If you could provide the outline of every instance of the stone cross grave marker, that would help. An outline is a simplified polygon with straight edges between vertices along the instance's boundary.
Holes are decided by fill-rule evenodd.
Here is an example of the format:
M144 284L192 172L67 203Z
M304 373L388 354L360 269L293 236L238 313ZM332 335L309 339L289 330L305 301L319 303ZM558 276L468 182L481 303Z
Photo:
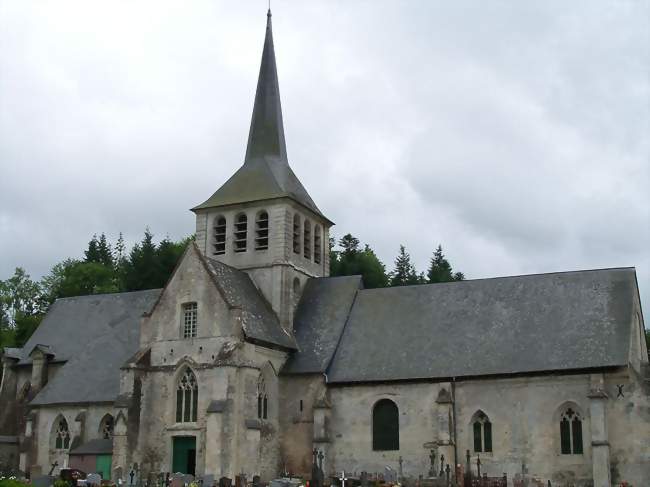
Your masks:
M341 487L345 487L345 483L348 479L346 478L345 473L343 470L341 473L341 477L339 477L339 479L341 482Z

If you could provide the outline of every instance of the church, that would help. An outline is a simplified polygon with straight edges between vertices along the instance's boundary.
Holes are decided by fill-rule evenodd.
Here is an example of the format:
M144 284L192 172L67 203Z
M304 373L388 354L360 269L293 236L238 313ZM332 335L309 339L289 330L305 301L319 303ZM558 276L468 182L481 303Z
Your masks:
M270 10L244 163L210 198L192 208L196 221L195 242L189 245L163 289L58 299L24 347L3 349L0 394L0 456L34 478L69 466L117 480L136 470L141 478L162 472L180 472L211 478L259 475L264 483L287 472L310 478L314 450L320 452L326 480L342 472L395 472L401 481L437 476L443 467L478 463L489 476L523 477L554 485L607 487L625 481L636 487L650 482L650 368L635 268L616 268L562 272L367 290L360 276L329 277L329 232L333 223L317 205L292 170L287 158Z

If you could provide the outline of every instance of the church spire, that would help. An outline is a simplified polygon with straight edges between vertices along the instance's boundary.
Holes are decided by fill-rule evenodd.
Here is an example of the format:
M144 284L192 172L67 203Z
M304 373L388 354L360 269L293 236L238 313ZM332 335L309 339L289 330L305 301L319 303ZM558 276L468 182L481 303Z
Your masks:
M245 162L265 156L279 157L282 161L287 162L286 150L282 116L279 87L272 32L271 12L269 8L267 15L266 33L252 117L246 153Z

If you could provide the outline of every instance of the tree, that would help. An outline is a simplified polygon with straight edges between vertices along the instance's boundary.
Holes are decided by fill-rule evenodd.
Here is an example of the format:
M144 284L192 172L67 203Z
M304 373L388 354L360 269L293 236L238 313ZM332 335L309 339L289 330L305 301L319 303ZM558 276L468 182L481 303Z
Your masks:
M17 267L13 276L5 281L0 281L0 346L22 346L40 320L48 304L43 298L41 286L36 282L31 280L23 268Z
M418 284L422 283L423 275L418 276L415 266L411 263L410 256L406 251L404 245L400 245L400 250L395 262L395 268L390 275L390 286L401 286Z
M159 243L159 244L156 250L156 255L158 275L156 277L155 287L163 287L166 283L175 268L178 261L188 244L191 242L192 238L189 238L176 242L171 241L168 236Z
M97 243L98 262L108 267L113 267L114 264L112 252L110 244L107 241L106 237L104 233L102 233Z
M124 290L131 291L151 289L159 287L160 271L158 267L156 247L153 241L153 235L147 226L143 239L139 244L135 244L130 253L125 266L124 285Z
M55 298L108 293L119 291L114 280L114 272L113 268L97 262L82 262L74 261L63 268L63 277L57 284L55 292Z
M439 244L431 259L429 268L427 272L428 283L437 283L444 282L459 281L464 279L464 274L460 272L453 273L451 265L445 257L443 251L442 246Z
M364 287L369 288L386 287L388 283L384 265L378 258L370 246L366 244L363 250L359 250L360 241L349 233L339 240L339 245L343 250L334 250L334 239L330 239L330 275L335 276L361 275L363 279Z
M0 309L1 321L12 327L14 326L17 314L21 312L26 315L30 315L38 313L47 306L43 299L41 287L37 282L31 280L30 277L23 268L17 266L13 276L5 281L0 281Z
M100 262L100 258L98 248L98 241L95 233L90 241L89 241L87 250L84 251L85 258L85 262Z

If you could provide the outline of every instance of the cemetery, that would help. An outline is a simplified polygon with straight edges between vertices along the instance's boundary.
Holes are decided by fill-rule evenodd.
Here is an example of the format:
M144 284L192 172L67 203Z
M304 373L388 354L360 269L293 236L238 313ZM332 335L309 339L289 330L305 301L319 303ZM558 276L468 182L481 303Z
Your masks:
M271 19L269 9L250 130L243 165L207 199L193 208L196 231L164 288L58 298L23 347L1 350L0 428L0 487L102 487L649 487L650 474L650 370L636 269L628 267L558 272L367 289L361 275L330 277L329 240L333 222L319 209L290 166L287 155Z

